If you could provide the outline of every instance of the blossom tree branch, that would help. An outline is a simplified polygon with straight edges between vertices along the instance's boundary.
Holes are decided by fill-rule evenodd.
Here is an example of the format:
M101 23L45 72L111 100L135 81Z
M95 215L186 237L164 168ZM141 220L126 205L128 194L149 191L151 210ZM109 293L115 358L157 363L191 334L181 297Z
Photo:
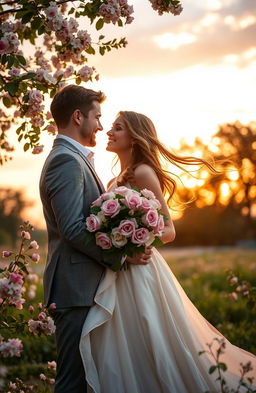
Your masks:
M45 101L48 96L53 97L60 88L70 80L77 84L99 79L96 69L88 64L88 58L99 52L102 56L114 49L124 48L127 44L126 38L108 40L101 33L95 43L92 41L90 32L79 27L78 19L86 17L89 19L88 27L93 28L97 32L104 28L105 24L111 23L120 27L133 22L133 6L128 4L128 0L61 0L57 1L43 0L15 0L0 2L0 98L6 110L0 109L0 165L8 160L14 149L9 143L7 131L16 124L17 141L23 143L24 151L31 150L35 154L40 153L44 147L40 143L40 137L42 130L52 134L56 133L55 125L50 113L45 111ZM179 0L149 0L153 8L160 15L167 12L177 15L183 10ZM33 55L29 56L22 51L24 42L29 42L34 49Z

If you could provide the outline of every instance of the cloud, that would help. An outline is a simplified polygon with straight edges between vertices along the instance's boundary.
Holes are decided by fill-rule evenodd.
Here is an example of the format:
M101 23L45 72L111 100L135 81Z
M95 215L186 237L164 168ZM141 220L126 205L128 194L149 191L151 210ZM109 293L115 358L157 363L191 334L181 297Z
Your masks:
M189 44L196 41L197 37L194 35L189 33L183 32L182 32L178 34L170 33L166 33L159 35L154 36L153 39L160 48L165 49L172 49L174 50L184 45Z
M128 40L129 44L124 51L112 52L102 59L98 59L97 69L107 77L119 77L131 75L138 76L153 74L169 73L198 64L207 65L221 64L226 61L227 56L236 56L240 57L241 53L248 51L255 47L255 29L256 25L255 8L255 0L220 0L203 2L198 0L188 0L187 9L181 17L163 17L161 26L156 15L156 21L155 25L152 18L148 26L144 23L140 31L138 23ZM241 67L248 65L253 60L249 57L244 57L242 61L236 63ZM221 3L221 7L216 6Z

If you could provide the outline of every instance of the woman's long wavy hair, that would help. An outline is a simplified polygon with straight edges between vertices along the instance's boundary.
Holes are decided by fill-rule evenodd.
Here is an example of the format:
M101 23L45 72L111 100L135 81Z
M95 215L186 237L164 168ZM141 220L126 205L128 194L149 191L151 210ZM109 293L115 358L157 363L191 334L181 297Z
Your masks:
M214 166L207 161L203 159L190 156L181 157L176 155L164 147L164 145L159 141L155 127L152 121L145 115L131 111L120 111L118 117L120 116L128 130L132 139L132 164L126 173L123 174L122 183L128 180L136 167L142 163L147 164L152 168L153 168L159 180L163 194L168 196L167 202L169 206L173 195L176 189L176 182L172 177L173 174L170 171L163 169L160 160L161 157L172 164L186 172L191 173L182 165L204 165L212 172L216 174L221 173L213 167Z

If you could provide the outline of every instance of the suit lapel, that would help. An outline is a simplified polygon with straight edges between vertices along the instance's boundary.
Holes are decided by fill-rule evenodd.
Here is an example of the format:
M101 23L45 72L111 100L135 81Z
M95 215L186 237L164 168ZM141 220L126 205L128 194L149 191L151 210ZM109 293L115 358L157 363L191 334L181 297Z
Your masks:
M87 158L72 144L65 140L60 138L58 138L54 140L53 148L54 147L56 147L60 145L64 146L69 149L78 154L84 161L89 169L92 173L95 180L98 186L100 193L104 193L105 191L105 189L94 168Z

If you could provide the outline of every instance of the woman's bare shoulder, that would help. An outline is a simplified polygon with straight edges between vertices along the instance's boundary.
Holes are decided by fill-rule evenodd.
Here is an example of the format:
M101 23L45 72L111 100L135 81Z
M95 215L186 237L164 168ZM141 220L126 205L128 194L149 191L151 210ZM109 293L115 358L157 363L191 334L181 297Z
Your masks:
M134 170L134 174L136 179L151 176L157 177L156 173L152 167L150 165L146 164L142 163L144 164L139 164Z

